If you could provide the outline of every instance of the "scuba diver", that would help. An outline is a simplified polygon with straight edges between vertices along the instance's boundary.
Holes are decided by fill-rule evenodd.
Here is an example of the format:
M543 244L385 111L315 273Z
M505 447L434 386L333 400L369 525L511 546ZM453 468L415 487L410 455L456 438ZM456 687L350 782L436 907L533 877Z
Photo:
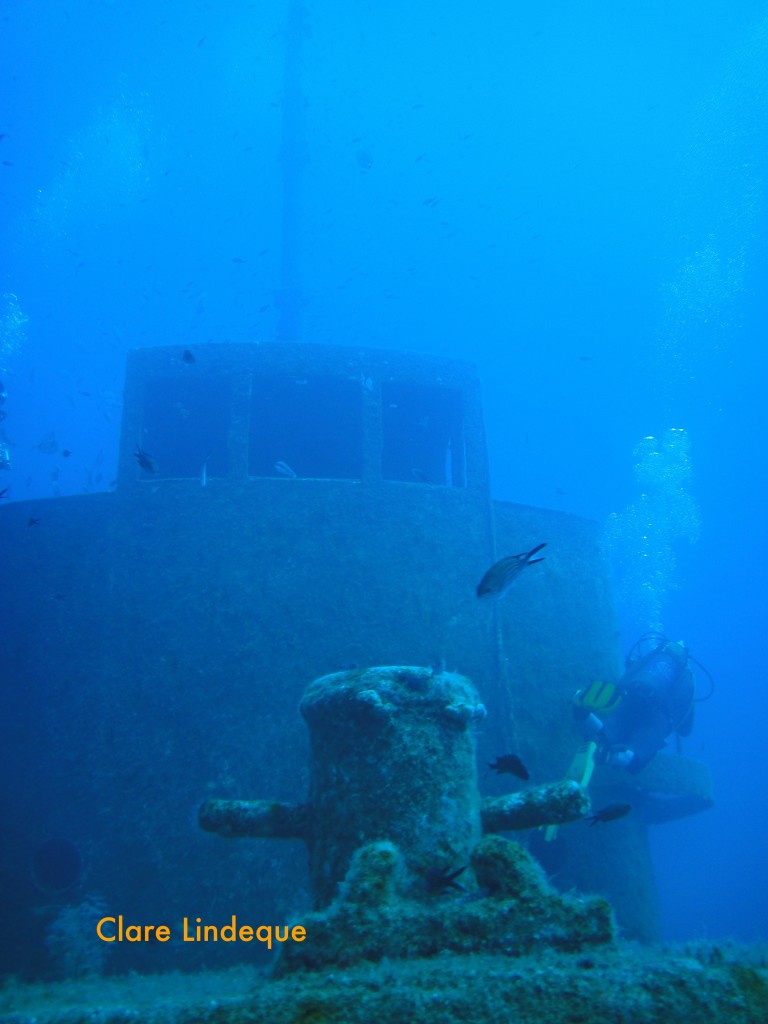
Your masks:
M692 730L696 697L694 677L688 662L694 660L682 642L676 642L658 634L650 633L638 640L629 653L624 674L617 684L596 681L574 696L574 709L584 737L597 744L597 761L624 767L632 774L640 772L665 745L669 735L688 736Z
M695 703L709 699L714 694L714 681L705 667L692 656L684 644L652 632L641 637L629 651L623 676L617 684L598 680L574 694L573 708L583 739L565 775L565 781L575 781L585 790L589 785L596 762L624 767L631 775L641 772L664 746L671 735L688 736L693 728ZM711 807L711 798L685 794L652 804L649 794L645 794L645 821L664 821ZM710 690L706 695L697 697L694 678L688 662L695 664L709 680ZM630 804L613 804L595 816L596 820L605 821L621 816L629 810ZM545 830L544 839L549 842L557 837L558 825L549 825ZM634 789L633 802L644 796L642 790Z

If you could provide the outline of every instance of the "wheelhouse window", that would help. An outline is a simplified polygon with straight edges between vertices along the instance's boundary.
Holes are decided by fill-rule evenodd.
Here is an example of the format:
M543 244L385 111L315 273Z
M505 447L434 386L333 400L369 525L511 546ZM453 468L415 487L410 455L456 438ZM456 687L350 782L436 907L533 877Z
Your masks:
M382 386L383 446L382 455L382 472L384 479L445 486L462 487L466 485L466 468L462 398L459 392L449 388L385 381Z
M249 440L249 474L253 476L340 479L360 479L363 469L362 389L359 380L330 376L256 375L253 380Z
M147 381L144 396L142 435L137 441L137 453L145 456L138 463L140 477L144 479L194 478L223 477L229 474L229 457L228 442L231 414L231 387L227 380L220 378L176 378L157 378Z

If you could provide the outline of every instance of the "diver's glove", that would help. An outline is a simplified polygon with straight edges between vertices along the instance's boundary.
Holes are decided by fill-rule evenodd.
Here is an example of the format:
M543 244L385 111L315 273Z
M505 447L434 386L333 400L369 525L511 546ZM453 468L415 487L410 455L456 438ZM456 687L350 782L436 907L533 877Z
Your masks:
M625 746L621 745L614 745L608 750L605 763L619 767L628 767L633 760L635 755L633 751Z
M595 714L580 706L574 706L574 718L581 733L585 739L596 740L603 728L603 723Z

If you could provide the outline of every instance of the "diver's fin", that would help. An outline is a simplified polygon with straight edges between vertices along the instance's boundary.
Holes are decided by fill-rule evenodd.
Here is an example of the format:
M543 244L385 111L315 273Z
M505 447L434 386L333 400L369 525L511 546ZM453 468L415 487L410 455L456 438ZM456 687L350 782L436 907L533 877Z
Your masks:
M564 777L564 781L575 781L583 788L587 787L591 779L594 768L594 756L598 745L593 741L587 741L579 747ZM551 841L556 838L558 831L558 825L550 825L546 827L544 835L545 841Z
M574 698L574 706L603 717L614 711L622 699L623 693L615 684L600 680L595 680L586 688L577 692Z

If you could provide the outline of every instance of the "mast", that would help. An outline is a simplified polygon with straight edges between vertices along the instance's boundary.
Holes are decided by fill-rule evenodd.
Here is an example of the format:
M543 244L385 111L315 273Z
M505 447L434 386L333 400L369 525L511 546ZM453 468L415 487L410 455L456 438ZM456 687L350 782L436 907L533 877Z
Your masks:
M280 165L282 189L281 214L281 247L280 276L277 302L278 308L277 341L301 341L301 293L299 263L300 193L302 170L306 155L304 128L306 102L301 92L300 75L303 37L306 33L306 9L302 0L289 0L284 36L285 40L282 99L282 138L280 152Z

